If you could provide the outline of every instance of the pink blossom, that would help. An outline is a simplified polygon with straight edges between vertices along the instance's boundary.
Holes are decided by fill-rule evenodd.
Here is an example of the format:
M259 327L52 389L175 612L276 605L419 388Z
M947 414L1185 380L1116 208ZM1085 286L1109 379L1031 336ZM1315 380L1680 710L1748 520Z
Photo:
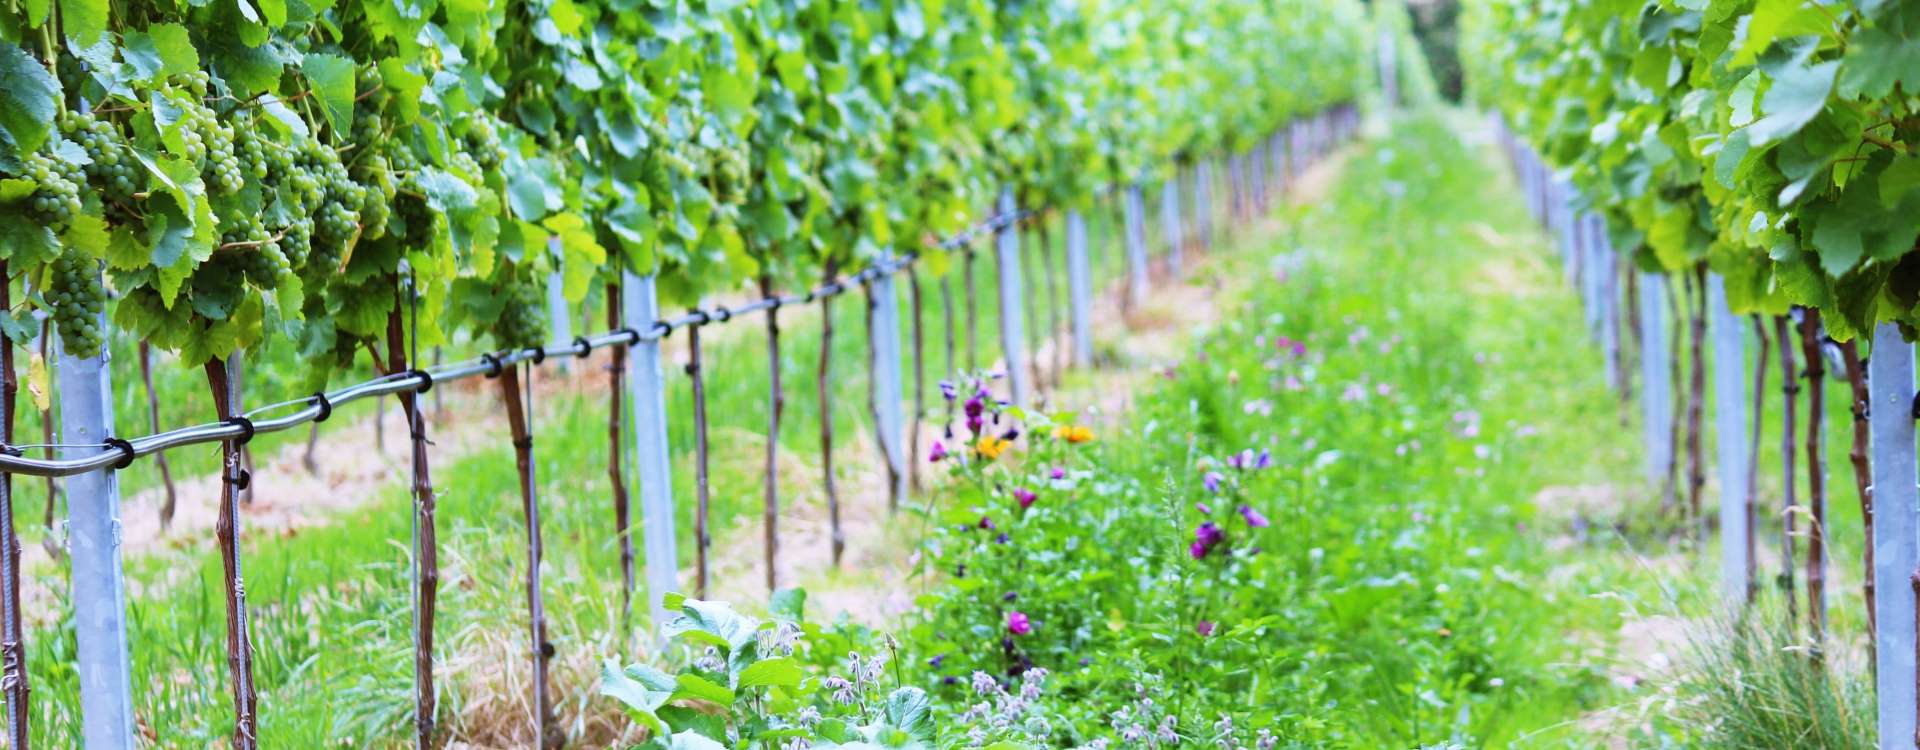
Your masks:
M1011 635L1025 635L1030 633L1032 629L1030 618L1024 613L1016 610L1008 612L1006 628Z
M1270 526L1269 520L1261 513L1249 505L1242 505L1237 509L1245 521L1250 527L1257 528L1262 528Z
M938 462L944 460L948 455L948 451L942 442L936 439L932 442L929 457L929 462Z
M1023 510L1030 508L1037 499L1037 495L1033 492L1024 488L1015 488L1012 494Z
M1200 620L1195 627L1196 633L1202 637L1211 637L1215 630L1215 623L1207 620Z

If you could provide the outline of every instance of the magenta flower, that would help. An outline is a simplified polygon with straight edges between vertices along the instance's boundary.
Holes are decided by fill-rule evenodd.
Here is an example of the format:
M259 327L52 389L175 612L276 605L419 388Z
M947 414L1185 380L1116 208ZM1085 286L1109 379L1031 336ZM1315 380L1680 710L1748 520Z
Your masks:
M1292 354L1297 357L1302 357L1306 355L1307 350L1304 342L1293 342L1291 348Z
M1201 501L1196 501L1196 508L1201 513L1205 515L1212 515L1213 510L1208 503Z
M939 440L934 440L930 448L929 461L936 463L943 460L948 456L948 452L943 443Z
M1053 480L1061 480L1065 478L1065 471L1063 467L1056 466L1051 469L1049 477Z
M1012 494L1023 510L1030 508L1037 499L1037 495L1033 492L1024 488L1015 488Z
M1032 629L1030 618L1024 613L1016 610L1008 612L1006 628L1011 635L1025 635L1030 633Z
M977 415L969 415L966 419L966 425L970 433L977 435L981 433L984 427L984 422L983 418Z
M1225 478L1220 473L1209 471L1203 477L1203 486L1209 493L1218 494L1220 490L1221 481Z
M989 516L983 516L978 523L978 528L990 530L997 528Z
M976 394L965 402L963 406L964 413L969 417L980 417L984 412L984 400L981 394Z
M1196 633L1202 637L1211 637L1215 630L1215 623L1207 620L1200 620L1195 627Z
M1261 513L1249 505L1240 505L1238 510L1245 521L1250 527L1257 528L1264 528L1270 525L1269 520Z
M1211 547L1225 541L1225 534L1213 521L1205 521L1196 528L1195 535L1197 541Z
M1200 541L1196 540L1189 545L1189 553L1193 559L1198 560L1205 558L1210 549L1207 545Z

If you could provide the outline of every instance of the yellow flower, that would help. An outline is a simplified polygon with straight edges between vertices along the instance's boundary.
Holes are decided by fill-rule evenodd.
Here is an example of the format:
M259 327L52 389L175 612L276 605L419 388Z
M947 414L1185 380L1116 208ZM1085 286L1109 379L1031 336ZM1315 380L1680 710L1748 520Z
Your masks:
M1009 445L1009 441L993 436L985 436L978 439L974 449L984 458L988 460L995 459L1004 452Z
M1089 442L1094 439L1094 435L1091 429L1085 425L1075 425L1068 429L1065 438L1068 442L1076 444Z

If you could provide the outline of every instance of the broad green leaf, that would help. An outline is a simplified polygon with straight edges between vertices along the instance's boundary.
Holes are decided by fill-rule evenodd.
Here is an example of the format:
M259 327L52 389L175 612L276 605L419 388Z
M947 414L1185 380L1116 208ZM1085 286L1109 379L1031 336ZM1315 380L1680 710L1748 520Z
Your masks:
M80 47L89 47L97 43L108 27L110 13L108 0L59 0L61 26L66 35Z
M724 706L731 706L735 698L735 693L726 687L694 674L683 673L676 676L677 687L672 694L672 699L676 700L688 698L702 700Z
M798 685L804 675L797 661L788 657L781 657L758 661L740 670L735 681L735 690L741 690L754 687L790 687Z
M1751 141L1757 146L1777 141L1796 132L1825 108L1828 96L1832 90L1838 60L1804 66L1796 65L1784 68L1774 79L1762 98L1761 109L1763 116L1748 128Z
M61 87L42 65L25 51L9 42L0 41L0 137L0 141L9 140L19 152L37 151L46 141L57 111Z
M313 91L330 126L338 133L348 133L352 122L355 97L355 73L353 61L340 56L329 54L308 54L300 66Z

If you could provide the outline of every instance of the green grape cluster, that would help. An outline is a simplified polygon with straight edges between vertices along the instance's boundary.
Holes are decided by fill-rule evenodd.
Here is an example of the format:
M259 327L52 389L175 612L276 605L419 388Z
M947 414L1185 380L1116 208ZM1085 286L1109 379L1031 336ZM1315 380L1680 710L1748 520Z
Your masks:
M292 265L276 237L268 232L256 216L242 216L234 219L234 225L223 234L221 252L228 255L247 281L264 289L274 289L292 270Z
M119 133L111 122L98 119L92 115L68 113L62 116L59 124L63 133L76 142L86 151L90 162L83 168L89 182L99 190L109 201L124 203L132 202L135 193L142 187L141 176L127 150Z
M106 295L94 259L79 250L67 249L55 260L45 296L63 346L67 354L84 359L100 354L103 341L103 333L100 326Z
M710 171L713 176L717 201L727 205L739 205L744 203L750 180L750 167L744 150L737 148L707 149L706 154Z
M362 237L366 239L378 239L386 235L396 188L386 155L379 153L372 153L358 160L350 171L364 189L364 198L359 207Z
M56 233L64 232L83 208L79 193L79 182L84 179L84 172L42 154L35 153L25 159L24 175L36 185L29 204L34 219Z
M270 156L270 150L277 150L252 128L243 128L236 135L235 143L244 175L256 181L267 181L271 175L286 169L287 161L278 154Z
M477 116L470 119L464 138L466 145L466 150L480 167L489 170L497 169L504 159L505 152L492 119L484 116Z
M497 344L502 348L513 349L527 348L541 345L545 334L545 320L541 312L543 297L542 288L530 279L516 278L509 281L506 303L493 327L491 332Z
M204 164L209 155L210 150L220 139L221 126L212 110L194 101L177 102L183 106L180 136L185 147L181 156L196 164ZM232 132L229 127L225 132L229 150Z

